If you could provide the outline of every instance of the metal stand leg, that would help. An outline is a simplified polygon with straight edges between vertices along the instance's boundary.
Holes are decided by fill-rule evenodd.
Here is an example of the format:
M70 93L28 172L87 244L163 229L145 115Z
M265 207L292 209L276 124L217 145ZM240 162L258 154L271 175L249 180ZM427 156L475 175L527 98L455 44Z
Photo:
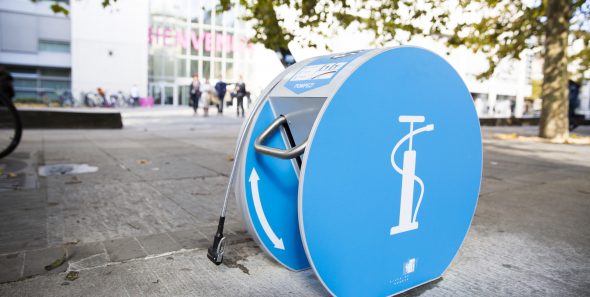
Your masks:
M249 124L252 119L252 114L244 124L244 128L238 139L237 143L237 147L234 156L234 161L231 172L229 178L228 185L225 194L224 201L219 220L217 231L214 237L212 245L208 249L207 257L216 265L220 265L223 260L223 256L225 249L225 238L223 234L225 219L231 188L234 182L237 171L237 167L239 163L240 159L240 153L243 140L247 128Z
M239 162L237 153L240 151L241 139L238 143L238 148L237 148L235 157L227 188L225 194L223 206L219 220L217 231L214 237L213 241L212 246L208 248L207 256L214 264L219 265L223 262L223 256L225 249L225 238L223 232L228 201L229 199L230 191L234 181L234 176Z

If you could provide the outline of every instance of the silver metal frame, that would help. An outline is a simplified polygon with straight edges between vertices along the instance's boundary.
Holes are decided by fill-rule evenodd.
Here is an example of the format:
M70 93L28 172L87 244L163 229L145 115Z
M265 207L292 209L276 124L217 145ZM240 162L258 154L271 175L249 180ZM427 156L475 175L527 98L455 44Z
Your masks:
M256 138L254 146L255 151L259 153L272 156L283 159L292 159L297 157L304 153L305 149L307 145L308 139L296 146L292 148L285 150L270 147L263 145L266 139L281 126L287 123L287 118L282 115L276 119Z

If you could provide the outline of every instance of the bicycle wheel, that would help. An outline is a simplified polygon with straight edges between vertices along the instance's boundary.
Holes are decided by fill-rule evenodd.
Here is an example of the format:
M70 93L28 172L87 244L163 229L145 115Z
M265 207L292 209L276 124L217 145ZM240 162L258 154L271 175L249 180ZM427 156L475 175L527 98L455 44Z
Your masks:
M20 118L16 109L10 100L3 95L0 95L0 158L3 158L15 150L19 143L22 135L22 124Z

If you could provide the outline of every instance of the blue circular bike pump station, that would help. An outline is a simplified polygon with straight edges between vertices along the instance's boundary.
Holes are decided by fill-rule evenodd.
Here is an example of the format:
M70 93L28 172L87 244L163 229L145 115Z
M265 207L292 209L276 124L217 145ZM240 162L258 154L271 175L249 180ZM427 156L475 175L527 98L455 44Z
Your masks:
M482 173L482 146L479 122L470 93L461 78L448 62L436 54L421 48L404 46L393 48L359 51L315 58L300 62L288 68L267 87L242 129L237 158L236 196L248 230L264 251L279 263L292 270L313 269L320 281L333 296L385 296L397 294L439 278L449 266L465 238L476 208Z

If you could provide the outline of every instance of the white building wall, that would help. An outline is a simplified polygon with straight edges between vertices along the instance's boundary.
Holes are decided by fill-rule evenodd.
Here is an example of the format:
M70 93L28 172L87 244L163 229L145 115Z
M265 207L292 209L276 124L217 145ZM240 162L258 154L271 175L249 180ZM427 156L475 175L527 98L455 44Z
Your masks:
M71 64L70 62L71 58L70 53L43 52L39 50L39 40L70 42L70 20L65 16L61 14L54 14L50 8L51 2L46 1L42 2L34 3L29 0L0 0L0 64L7 65L32 66L64 68L70 68Z
M71 9L72 33L72 93L76 96L80 96L81 92L95 91L99 86L109 92L122 91L128 95L134 84L140 89L140 96L147 96L148 72L148 53L147 40L149 9L148 1L140 0L133 0L117 1L107 8L103 9L100 1L86 0L70 1Z

